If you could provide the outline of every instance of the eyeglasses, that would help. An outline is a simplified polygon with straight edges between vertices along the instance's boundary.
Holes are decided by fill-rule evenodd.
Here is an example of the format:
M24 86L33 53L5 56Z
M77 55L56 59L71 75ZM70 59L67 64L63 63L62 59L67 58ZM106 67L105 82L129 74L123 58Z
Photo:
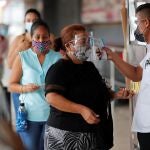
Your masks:
M66 47L69 47L71 45L87 45L89 41L89 36L86 36L76 35L74 39L65 44Z

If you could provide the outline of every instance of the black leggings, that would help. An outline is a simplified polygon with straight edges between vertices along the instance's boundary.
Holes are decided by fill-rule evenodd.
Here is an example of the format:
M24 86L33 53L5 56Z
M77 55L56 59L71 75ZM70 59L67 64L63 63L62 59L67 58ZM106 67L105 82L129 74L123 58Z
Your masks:
M140 148L140 150L150 150L150 133L139 133L138 131L137 136L139 142Z

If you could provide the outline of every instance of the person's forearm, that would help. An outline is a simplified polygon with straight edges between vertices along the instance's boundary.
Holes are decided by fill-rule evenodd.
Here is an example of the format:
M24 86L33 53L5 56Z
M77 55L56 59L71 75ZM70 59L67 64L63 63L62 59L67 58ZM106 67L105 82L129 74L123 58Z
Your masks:
M20 93L24 93L28 92L26 86L27 85L23 85L16 83L12 83L14 84L10 84L8 88L9 91L12 92Z
M129 64L124 61L114 52L113 55L113 60L112 60L115 64L118 70L124 75L128 78L134 81L140 81L141 79L142 78L138 75L137 68L138 67L135 67Z
M72 102L64 97L56 93L48 93L46 96L46 98L49 104L57 109L65 112L74 113L80 114L80 111L81 113L83 107L84 107L83 105Z
M14 84L10 84L8 88L9 91L11 92L22 93L23 89L23 86L17 83L12 83Z

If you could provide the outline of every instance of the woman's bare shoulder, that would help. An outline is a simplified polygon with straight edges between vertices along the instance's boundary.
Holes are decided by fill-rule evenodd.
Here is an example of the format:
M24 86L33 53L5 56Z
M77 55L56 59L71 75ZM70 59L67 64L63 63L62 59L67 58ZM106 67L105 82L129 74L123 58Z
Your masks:
M16 36L14 40L14 42L20 42L25 40L25 34L21 34L21 35Z

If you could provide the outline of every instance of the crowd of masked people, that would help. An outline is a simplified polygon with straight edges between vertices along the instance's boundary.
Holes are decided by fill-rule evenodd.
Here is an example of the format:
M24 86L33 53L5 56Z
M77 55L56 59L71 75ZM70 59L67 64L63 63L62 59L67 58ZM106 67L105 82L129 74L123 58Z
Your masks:
M118 99L127 99L133 96L133 92L123 88L116 92L114 91L108 86L91 59L94 51L98 58L101 60L102 50L106 52L108 61L112 60L114 63L123 74L129 78L138 81L145 78L142 67L148 67L148 64L144 65L148 56L142 62L138 72L136 72L137 78L134 74L137 70L132 66L120 59L118 55L109 48L103 47L103 49L97 48L93 49L95 37L91 37L83 24L73 24L67 25L60 31L60 37L55 37L46 22L41 17L40 13L35 9L31 8L26 11L24 20L25 26L25 32L22 34L17 36L8 48L8 42L4 35L0 35L0 62L1 68L0 72L1 81L0 94L3 95L3 100L0 100L2 105L0 105L0 144L15 150L110 150L113 146L113 123L111 111L111 101ZM150 37L150 4L146 3L138 7L136 11L138 24L139 33L143 35L145 40L149 45ZM26 127L22 130L18 130L11 125L10 99L13 103L17 123L19 107L21 103L27 113L26 120ZM148 128L142 131L137 124L137 129L140 146L144 148L140 150L148 150L148 143L144 134L142 133L149 132ZM9 73L4 74L6 68ZM139 111L143 108L138 107ZM6 132L2 132L4 128ZM142 72L144 77L142 78Z

